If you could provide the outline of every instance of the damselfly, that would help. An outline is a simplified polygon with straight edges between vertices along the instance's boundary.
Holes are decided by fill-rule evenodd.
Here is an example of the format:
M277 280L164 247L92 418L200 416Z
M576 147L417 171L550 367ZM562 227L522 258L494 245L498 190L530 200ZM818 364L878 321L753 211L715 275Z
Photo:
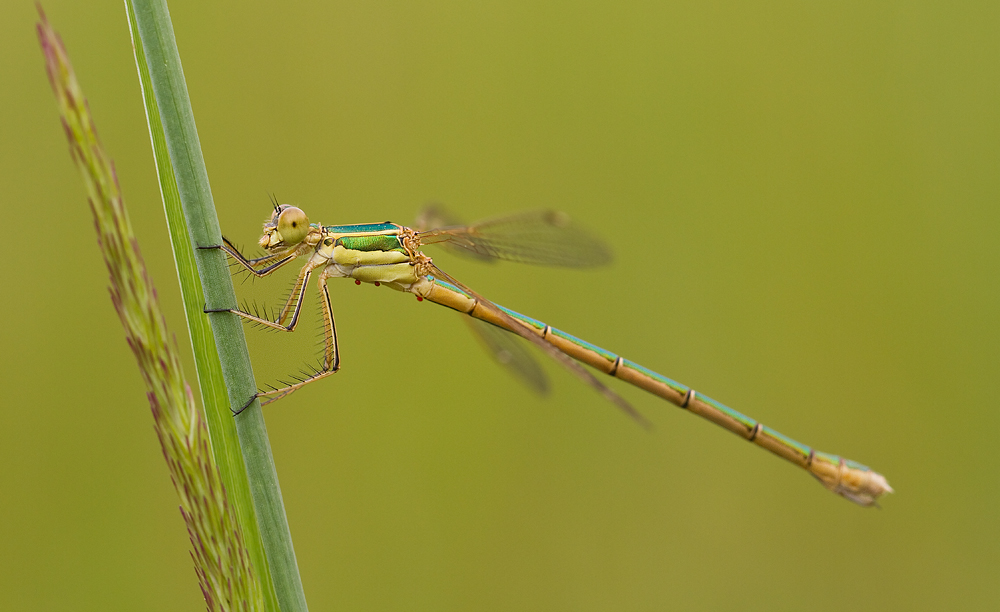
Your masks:
M300 257L307 258L294 283L291 292L275 321L237 309L209 309L205 312L232 312L245 319L276 330L293 331L297 325L310 277L317 273L324 328L324 347L320 367L294 382L256 394L233 413L238 414L259 397L264 405L340 370L336 325L326 281L332 278L351 278L358 284L384 285L451 308L472 318L473 327L496 358L535 390L545 390L547 380L536 362L508 331L530 342L562 364L640 424L649 424L632 406L580 364L586 364L599 371L629 383L703 417L807 470L828 489L863 506L874 506L879 496L892 490L883 476L864 465L805 446L702 394L631 361L536 320L493 303L439 269L420 248L435 242L484 260L500 259L537 264L564 266L591 266L609 262L610 254L600 241L569 222L563 214L545 211L522 213L470 225L454 224L440 208L427 209L412 229L392 222L333 226L311 223L303 211L290 205L275 205L273 213L264 224L259 244L269 254L249 260L226 238L219 247L253 275L262 278Z

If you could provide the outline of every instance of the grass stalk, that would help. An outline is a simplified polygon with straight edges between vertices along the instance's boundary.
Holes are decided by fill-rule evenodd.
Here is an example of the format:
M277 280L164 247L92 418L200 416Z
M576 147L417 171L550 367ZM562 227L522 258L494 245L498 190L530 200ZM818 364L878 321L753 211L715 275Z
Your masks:
M102 252L110 275L112 301L125 330L127 341L139 364L154 418L154 427L181 503L180 508L193 548L191 554L208 610L263 610L263 597L259 581L254 578L249 553L210 447L208 430L181 370L175 339L168 330L131 227L112 162L100 144L87 103L75 76L64 47L39 7L41 21L37 28L51 84L59 106L72 157L83 177Z
M256 390L241 322L237 316L225 312L206 317L202 311L206 304L216 306L235 305L236 299L227 262L221 250L193 248L221 244L221 234L167 6L165 0L125 0L154 152L193 345L213 449L220 464L227 489L233 492L234 504L251 551L252 560L264 585L265 598L272 592L282 612L304 612L307 608L260 405L256 401L235 419L231 416L230 406L241 406ZM270 599L268 609L277 609Z

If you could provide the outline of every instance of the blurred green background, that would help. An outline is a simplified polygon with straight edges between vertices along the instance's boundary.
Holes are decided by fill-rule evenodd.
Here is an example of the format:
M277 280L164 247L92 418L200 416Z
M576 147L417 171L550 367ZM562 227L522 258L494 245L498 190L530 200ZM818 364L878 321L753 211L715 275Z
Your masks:
M864 510L830 494L801 471L710 424L623 384L616 388L656 423L648 434L554 364L552 397L537 398L489 361L454 313L391 291L347 282L332 285L344 363L341 373L265 410L307 598L313 610L996 609L999 605L997 398L998 361L1000 4L970 3L663 2L211 3L171 0L172 15L222 226L229 237L253 246L273 193L327 224L411 219L424 202L442 200L469 220L529 208L563 209L614 244L618 261L606 269L580 273L503 264L488 268L434 252L438 264L494 300L571 332L679 380L807 444L872 465L897 489L878 510ZM6 2L0 12L0 174L5 222L0 431L0 610L201 610L184 529L137 372L111 304L81 181L69 158L35 38L31 2ZM47 0L45 8L68 48L124 190L141 244L178 343L189 351L122 3ZM301 334L248 333L259 382L270 382L313 357L313 318ZM283 280L239 288L241 296L274 303L287 286Z

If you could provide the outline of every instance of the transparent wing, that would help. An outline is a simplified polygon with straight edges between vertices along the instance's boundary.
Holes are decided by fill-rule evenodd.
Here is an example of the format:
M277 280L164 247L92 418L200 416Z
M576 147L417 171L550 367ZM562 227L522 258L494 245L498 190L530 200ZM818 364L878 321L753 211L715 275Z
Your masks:
M547 376L534 358L522 343L511 333L474 318L466 316L464 318L468 323L475 336L482 342L495 361L506 368L519 380L538 393L544 395L548 393L549 387Z
M462 221L455 216L441 204L436 202L430 202L417 215L413 227L421 232L443 227L462 225Z
M414 228L423 233L442 228L463 226L464 224L441 204L437 203L430 203L419 212L415 220ZM485 263L493 263L496 258L444 241L439 243L441 247L457 255Z
M493 317L502 322L505 328L538 346L544 352L560 363L581 380L596 390L634 420L647 429L651 427L651 423L624 399L597 379L589 370L569 356L544 340L526 325L503 312L498 306L472 290L435 266L429 265L432 276L446 280L477 300L479 306L490 312Z
M528 211L468 225L448 225L418 232L421 244L445 243L476 255L480 259L499 259L524 263L568 267L587 267L608 264L612 259L611 251L600 239L570 222L569 217L563 213L542 210ZM418 219L426 228L432 222L453 223L453 219L438 205L424 212Z

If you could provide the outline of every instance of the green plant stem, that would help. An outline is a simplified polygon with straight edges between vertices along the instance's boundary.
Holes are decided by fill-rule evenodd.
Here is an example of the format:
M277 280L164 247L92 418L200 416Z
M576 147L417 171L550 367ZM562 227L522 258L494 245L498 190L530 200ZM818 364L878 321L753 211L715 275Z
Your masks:
M260 582L254 578L248 551L209 444L208 430L181 370L174 336L169 332L130 223L112 161L102 147L89 108L62 43L39 6L38 36L46 59L46 67L60 110L72 157L84 180L101 250L110 275L110 295L146 385L155 427L173 484L181 500L181 510L192 545L192 557L208 610L259 610L264 608Z
M306 611L307 607L260 406L256 400L234 420L229 407L243 405L256 390L240 318L229 313L216 313L208 317L202 311L206 304L217 306L235 305L236 298L225 256L219 249L194 249L195 246L221 245L221 234L170 19L165 0L125 0L160 180L198 370L212 446L244 532L253 563L269 600L273 591L282 612ZM190 270L193 261L201 287ZM215 337L215 351L211 351L209 339ZM268 609L276 609L270 600Z

